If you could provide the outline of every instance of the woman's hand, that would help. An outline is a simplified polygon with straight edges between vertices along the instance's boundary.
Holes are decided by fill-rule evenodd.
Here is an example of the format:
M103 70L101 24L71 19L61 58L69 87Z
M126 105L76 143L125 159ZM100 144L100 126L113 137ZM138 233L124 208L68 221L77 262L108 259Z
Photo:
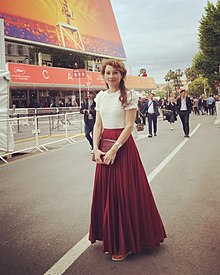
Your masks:
M95 158L96 163L101 164L103 164L102 158L103 160L103 155L105 155L105 153L98 149L95 150L95 148L93 151Z
M105 153L104 154L103 161L102 163L106 165L110 165L113 164L116 157L117 152L117 148L116 148L113 146L110 150Z

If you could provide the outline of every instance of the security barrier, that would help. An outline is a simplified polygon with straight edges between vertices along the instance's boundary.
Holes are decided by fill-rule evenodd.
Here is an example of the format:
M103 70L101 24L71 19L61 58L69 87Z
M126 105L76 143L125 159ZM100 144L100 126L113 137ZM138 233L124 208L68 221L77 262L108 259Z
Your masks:
M3 162L8 163L7 158L12 155L18 153L27 152L31 153L32 151L37 150L41 152L48 151L48 146L52 144L65 142L70 143L76 142L75 137L77 136L81 136L83 132L83 117L78 111L72 112L66 112L66 110L59 110L55 114L45 115L41 115L45 113L45 109L41 114L36 114L36 109L34 115L28 116L22 113L22 112L11 115L11 118L2 120L0 120L0 124L2 122L8 121L11 127L15 142L15 149L11 152L7 152L0 153L0 158Z
M214 124L218 125L219 129L220 127L220 101L216 102L216 109L217 117L214 123Z

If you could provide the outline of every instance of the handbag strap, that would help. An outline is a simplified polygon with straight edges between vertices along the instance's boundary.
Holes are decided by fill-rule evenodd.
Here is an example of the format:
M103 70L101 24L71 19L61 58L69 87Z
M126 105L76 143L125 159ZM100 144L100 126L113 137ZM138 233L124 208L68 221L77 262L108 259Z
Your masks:
M148 106L148 110L149 108L153 102L152 100L151 102Z

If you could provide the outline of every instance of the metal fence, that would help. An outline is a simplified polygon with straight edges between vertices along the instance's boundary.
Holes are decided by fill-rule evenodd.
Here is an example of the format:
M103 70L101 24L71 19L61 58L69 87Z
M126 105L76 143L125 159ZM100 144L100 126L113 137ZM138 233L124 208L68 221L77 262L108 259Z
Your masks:
M52 144L65 142L72 143L76 142L75 138L78 136L82 136L83 130L83 123L82 116L79 112L78 108L67 107L69 108L50 108L28 109L24 108L14 110L10 109L10 118L8 119L0 120L0 124L2 122L9 121L10 127L11 127L15 143L14 151L0 154L0 159L6 163L7 163L7 157L12 155L16 153L27 152L31 152L34 150L38 150L41 152L48 151L48 146Z
M216 102L216 109L217 117L214 123L214 124L218 125L219 129L220 127L220 101Z

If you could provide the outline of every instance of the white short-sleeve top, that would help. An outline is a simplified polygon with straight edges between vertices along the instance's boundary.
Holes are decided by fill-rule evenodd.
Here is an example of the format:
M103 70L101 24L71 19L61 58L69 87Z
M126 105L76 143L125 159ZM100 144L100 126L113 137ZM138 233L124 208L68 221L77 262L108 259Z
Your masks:
M138 97L137 93L134 91L127 91L127 100L128 104L124 107L119 99L120 95L120 91L114 92L116 93L111 93L110 94L108 90L104 91L100 91L97 95L95 99L96 105L96 111L99 111L100 113L103 125L103 128L110 129L120 128L124 128L125 126L125 116L126 110L133 109L137 109Z

